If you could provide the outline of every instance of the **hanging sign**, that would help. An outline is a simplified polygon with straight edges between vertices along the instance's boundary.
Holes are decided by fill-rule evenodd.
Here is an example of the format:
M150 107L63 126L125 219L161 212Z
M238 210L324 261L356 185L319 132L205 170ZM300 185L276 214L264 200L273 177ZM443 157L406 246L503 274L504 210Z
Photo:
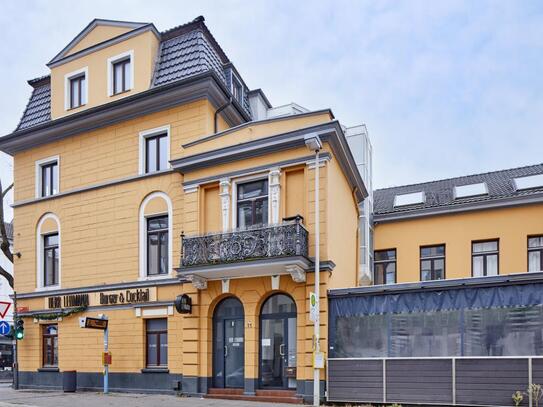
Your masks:
M310 307L309 318L311 322L315 322L318 318L317 299L317 297L315 293L311 292L309 297Z
M182 294L182 295L177 296L174 302L174 305L177 311L182 314L191 314L192 312L192 301L191 297L186 294Z

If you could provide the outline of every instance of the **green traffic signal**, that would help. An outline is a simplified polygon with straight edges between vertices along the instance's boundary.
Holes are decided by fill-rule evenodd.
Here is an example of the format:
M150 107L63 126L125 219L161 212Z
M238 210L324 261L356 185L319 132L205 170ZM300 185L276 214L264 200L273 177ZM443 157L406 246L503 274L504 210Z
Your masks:
M20 319L18 319L15 323L14 336L16 340L22 340L24 337L24 320Z

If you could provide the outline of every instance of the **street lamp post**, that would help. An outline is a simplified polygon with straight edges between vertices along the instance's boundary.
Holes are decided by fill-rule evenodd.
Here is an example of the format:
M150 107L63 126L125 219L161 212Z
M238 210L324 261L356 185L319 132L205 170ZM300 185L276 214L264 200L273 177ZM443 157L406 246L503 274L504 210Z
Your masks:
M322 147L322 143L318 135L314 134L305 137L305 143L308 149L315 152L315 197L314 195L315 203L315 229L315 270L314 274L315 294L316 299L315 306L314 329L314 356L320 352L320 336L319 332L320 326L320 225L319 190L320 186L319 179L319 154ZM320 406L320 369L314 366L313 401L314 406ZM315 364L315 356L313 359Z

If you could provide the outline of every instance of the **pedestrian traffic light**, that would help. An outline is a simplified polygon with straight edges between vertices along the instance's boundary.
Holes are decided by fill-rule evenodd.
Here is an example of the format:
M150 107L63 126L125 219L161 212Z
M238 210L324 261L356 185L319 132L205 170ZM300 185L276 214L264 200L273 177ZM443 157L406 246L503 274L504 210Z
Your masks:
M22 340L24 337L24 320L22 319L18 319L17 321L16 319L15 326L14 335L16 340Z

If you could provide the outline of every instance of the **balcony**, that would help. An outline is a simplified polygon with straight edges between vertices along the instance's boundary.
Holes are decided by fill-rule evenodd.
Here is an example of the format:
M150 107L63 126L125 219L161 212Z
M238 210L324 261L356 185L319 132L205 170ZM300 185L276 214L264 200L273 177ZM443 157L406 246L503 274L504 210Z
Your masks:
M295 281L305 281L305 271L311 266L308 257L308 231L303 225L301 215L291 218L285 218L282 223L222 233L215 233L197 236L181 236L182 242L181 264L178 270L179 276L190 279L195 286L199 285L203 286L206 280L221 280L233 278L273 275L290 274Z

